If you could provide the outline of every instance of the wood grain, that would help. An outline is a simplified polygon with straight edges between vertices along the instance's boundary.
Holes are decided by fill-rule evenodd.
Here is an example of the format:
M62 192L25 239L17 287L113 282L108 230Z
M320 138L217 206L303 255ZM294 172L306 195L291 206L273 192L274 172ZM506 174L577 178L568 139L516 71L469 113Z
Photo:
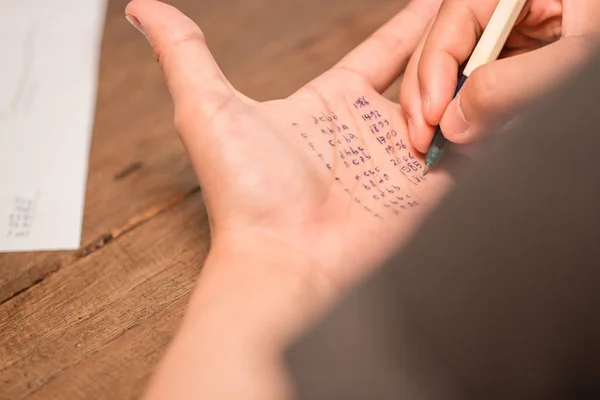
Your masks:
M118 371L128 379L144 379L148 373L148 356L154 361L159 355L176 325L186 299L197 277L209 247L209 231L201 196L196 194L173 208L87 257L63 268L33 289L6 303L0 310L0 336L3 340L0 350L0 385L3 398L18 399L35 394L40 396L47 391L55 394L44 398L73 398L65 391L86 391L90 379L108 379L95 369L108 362L120 364L121 370L113 368L109 377ZM102 392L85 394L82 398L105 396ZM88 376L82 372L87 369L94 371ZM132 346L132 340L140 343Z
M111 0L103 42L98 96L87 189L82 246L78 251L11 254L0 254L0 399L111 398L137 398L174 331L209 247L208 223L196 179L173 126L171 102L159 70L143 37L125 21L123 11L127 1ZM341 57L402 8L406 1L374 0L253 0L179 0L170 2L199 23L216 58L225 73L237 88L251 97L262 100L287 96L337 62ZM387 96L394 99L396 89L391 89Z
M196 186L196 180L172 124L172 106L159 71L144 38L126 22L122 14L127 1L112 0L109 7L102 51L97 107L92 143L83 230L82 248L96 246L115 230L120 230L135 216L148 210L180 199ZM226 75L239 90L258 100L285 97L330 67L400 9L406 1L372 0L330 0L325 4L316 0L279 2L275 0L246 1L241 0L170 1L200 24L216 58ZM0 255L0 304L39 282L79 257L76 252L43 252L36 253Z

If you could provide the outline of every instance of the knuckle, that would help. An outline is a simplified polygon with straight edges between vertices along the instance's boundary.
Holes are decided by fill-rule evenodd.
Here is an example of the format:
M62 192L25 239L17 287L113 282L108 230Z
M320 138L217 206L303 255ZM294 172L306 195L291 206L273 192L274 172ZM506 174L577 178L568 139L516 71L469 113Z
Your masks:
M192 24L182 33L171 41L169 46L175 51L179 51L182 47L184 48L191 45L195 46L199 44L203 44L205 42L205 38L203 33L197 25Z
M205 40L204 36L200 28L193 24L184 31L177 35L164 41L151 42L151 47L155 58L163 71L170 66L167 64L170 63L172 59L177 59L179 54L184 54L191 47L196 47L203 44Z

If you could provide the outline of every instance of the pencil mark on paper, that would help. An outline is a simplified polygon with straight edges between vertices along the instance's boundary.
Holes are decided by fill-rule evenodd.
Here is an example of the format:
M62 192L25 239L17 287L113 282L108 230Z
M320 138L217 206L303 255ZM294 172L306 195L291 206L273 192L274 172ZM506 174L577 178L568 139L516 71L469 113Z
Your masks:
M40 193L38 192L32 197L27 197L15 196L12 200L12 209L8 217L8 225L5 237L14 237L18 238L29 237L33 226L37 207L40 197Z
M22 0L18 1L0 1L0 42L2 50L0 58L0 252L59 250L74 250L80 247L89 157L89 145L93 124L102 33L105 22L107 0L69 1L69 12L52 0Z

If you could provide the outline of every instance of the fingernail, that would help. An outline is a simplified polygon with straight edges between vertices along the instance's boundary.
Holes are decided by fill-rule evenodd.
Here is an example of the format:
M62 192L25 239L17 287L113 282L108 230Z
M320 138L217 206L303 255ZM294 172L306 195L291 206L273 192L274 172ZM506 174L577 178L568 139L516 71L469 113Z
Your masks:
M467 131L470 126L470 125L466 118L461 106L460 96L460 92L456 99L456 111L460 118L456 120L456 129L457 135L462 135Z
M134 16L130 14L126 14L126 18L130 23L133 26L140 32L145 35L145 32L139 20Z
M422 99L425 115L428 116L430 112L431 100L429 94L425 92L422 92Z

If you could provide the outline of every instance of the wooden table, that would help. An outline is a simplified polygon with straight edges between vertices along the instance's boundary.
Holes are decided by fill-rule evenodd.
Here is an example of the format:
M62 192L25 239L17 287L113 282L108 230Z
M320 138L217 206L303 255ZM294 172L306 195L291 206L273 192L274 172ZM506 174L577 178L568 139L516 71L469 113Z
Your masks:
M121 399L138 398L176 328L209 248L209 231L201 190L172 124L172 106L158 68L144 39L124 18L125 0L110 0L104 36L98 96L86 199L82 245L78 251L11 254L0 254L0 399ZM262 100L286 96L334 64L342 56L403 7L407 0L173 0L173 4L199 23L217 60L234 85L249 96ZM392 88L387 95L394 99L397 88Z

